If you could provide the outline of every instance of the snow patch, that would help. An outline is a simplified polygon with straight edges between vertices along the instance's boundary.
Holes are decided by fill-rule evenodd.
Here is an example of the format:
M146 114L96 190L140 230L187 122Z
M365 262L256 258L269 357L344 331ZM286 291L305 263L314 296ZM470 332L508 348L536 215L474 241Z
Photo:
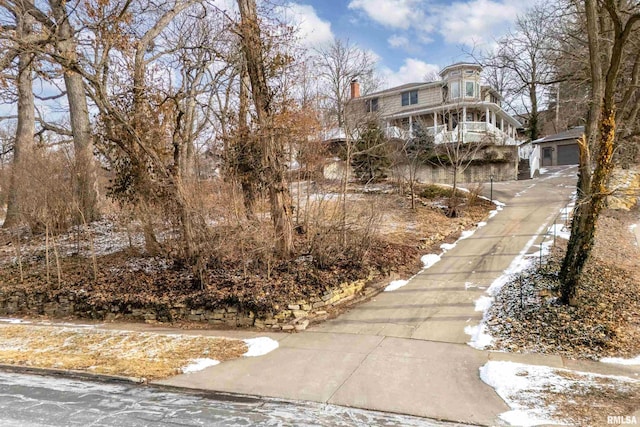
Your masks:
M502 413L499 417L506 422L512 425L523 426L552 425L566 425L565 421L554 417L555 406L552 404L545 406L540 405L544 400L544 392L560 393L569 392L578 393L581 388L599 387L597 380L602 378L619 383L616 388L631 384L636 384L640 381L625 377L601 375L542 366L528 365L505 361L490 361L480 368L480 377L482 381L494 388L496 392L512 410ZM561 373L572 373L572 375L561 375Z
M478 229L479 228L483 227L487 225L487 222L481 221L483 222L479 222L477 225Z
M32 322L21 319L15 318L0 318L0 322L4 323L17 324L28 324L32 323Z
M569 240L570 238L571 233L564 224L554 224L548 229L548 233L552 236L556 236L564 239Z
M465 327L464 332L471 337L470 341L467 344L472 347L479 350L483 350L493 344L493 338L488 332L485 323L481 323L477 325L469 325Z
M279 345L277 341L272 339L268 337L258 337L256 338L247 339L243 340L249 349L242 355L245 357L255 357L264 355L276 349Z
M395 280L391 282L387 285L389 286L385 287L384 292L387 292L396 290L404 286L408 283L409 283L409 280Z
M441 245L440 248L441 249L445 252L449 251L456 247L456 243L445 243Z
M472 230L466 230L462 232L459 238L459 240L463 240L468 238L472 236L475 232L476 230L474 229Z
M182 373L191 373L201 371L209 367L214 366L219 364L220 362L217 360L206 358L200 358L196 359L190 360L190 364L182 368Z
M484 312L489 309L492 303L493 299L489 296L485 296L483 295L475 301L475 311Z
M426 254L421 257L421 261L423 264L423 268L426 269L430 268L432 266L441 260L441 256L436 254Z
M640 356L630 359L619 358L615 358L609 357L600 359L601 362L606 363L612 364L627 365L640 365Z

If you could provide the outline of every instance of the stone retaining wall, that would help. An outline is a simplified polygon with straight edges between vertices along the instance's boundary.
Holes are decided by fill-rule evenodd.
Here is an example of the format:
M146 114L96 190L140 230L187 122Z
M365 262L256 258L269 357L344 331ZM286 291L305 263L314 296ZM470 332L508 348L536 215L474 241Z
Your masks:
M380 291L376 287L366 286L370 279L345 283L334 289L326 292L320 297L292 302L285 307L277 307L276 313L264 313L245 310L236 306L222 306L215 308L190 307L183 303L165 304L159 303L144 305L106 303L102 304L89 303L86 293L70 291L51 298L44 292L12 291L0 290L0 316L23 315L37 316L42 315L53 318L70 317L101 320L117 320L155 322L171 322L180 321L205 322L211 325L230 327L254 327L262 329L289 331L305 329L311 321L327 318L329 310L333 307L371 296Z

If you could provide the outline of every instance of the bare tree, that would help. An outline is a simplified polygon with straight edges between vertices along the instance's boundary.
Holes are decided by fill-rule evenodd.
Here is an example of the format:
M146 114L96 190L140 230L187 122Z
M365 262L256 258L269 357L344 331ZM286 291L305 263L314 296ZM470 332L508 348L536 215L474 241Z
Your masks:
M462 116L462 109L454 107L446 113L449 118L450 131L446 133L444 139L437 144L434 148L435 154L435 160L442 168L450 168L452 173L452 191L447 212L447 216L456 217L460 214L459 209L460 202L457 194L459 181L460 177L477 158L478 153L485 147L492 142L490 136L485 136L479 139L469 137L463 128L463 123L455 123L455 118Z
M379 86L379 81L375 76L375 60L369 52L363 50L348 40L344 41L336 39L329 47L317 50L315 62L319 72L319 77L326 83L326 90L329 94L327 111L339 128L345 128L345 108L350 96L351 81L358 80L362 85L362 93L365 94L374 90Z
M428 131L428 125L422 120L416 120L413 125L413 133L410 137L400 141L400 143L397 147L398 162L398 166L404 169L400 174L408 181L412 208L416 209L415 196L415 189L417 181L417 176L420 166L426 164L431 156L435 154L435 142L434 135Z
M588 119L587 134L580 142L581 157L579 190L581 191L572 222L572 232L560 274L562 301L569 304L575 301L576 291L584 267L592 251L597 220L605 205L607 196L610 192L607 186L614 164L614 151L617 141L616 128L622 118L616 110L616 100L620 95L619 78L622 65L629 54L629 40L640 24L640 6L629 2L620 3L614 0L584 0L584 11L589 49L592 102ZM589 161L592 157L596 167L591 172ZM588 141L595 142L593 157ZM631 55L638 55L636 50Z
M262 167L265 176L264 180L269 196L271 217L276 235L276 250L279 255L285 257L290 255L293 251L293 226L289 190L284 177L284 150L283 143L274 132L274 117L273 94L268 85L264 59L265 53L256 7L255 0L238 0L241 19L240 28L241 43L249 77L253 102L256 111Z
M490 53L481 61L487 69L487 78L490 84L500 91L505 98L508 105L516 112L524 108L528 118L528 137L532 140L538 139L540 135L540 114L545 86L554 82L554 71L553 64L549 57L551 46L551 25L555 20L552 7L539 3L518 17L515 23L515 28L500 40L495 51Z

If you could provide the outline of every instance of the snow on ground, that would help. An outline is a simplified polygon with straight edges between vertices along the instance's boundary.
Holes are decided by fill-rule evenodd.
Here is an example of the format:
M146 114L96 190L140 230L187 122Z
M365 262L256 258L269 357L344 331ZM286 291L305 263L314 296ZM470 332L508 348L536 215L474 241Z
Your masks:
M441 245L440 248L441 249L446 252L451 250L456 247L456 243L445 243Z
M242 355L245 357L255 357L264 355L276 349L279 345L277 341L267 337L258 337L256 338L247 339L243 340L248 348L247 352Z
M569 229L564 225L566 224L557 224L557 223L552 225L552 226L548 228L547 234L552 236L556 236L564 239L569 240L571 233Z
M427 269L429 268L441 260L441 255L435 254L426 254L421 257L421 261L423 264L423 269Z
M409 280L395 280L391 282L385 287L384 292L387 292L396 290L404 286L408 283L409 283Z
M624 389L631 385L640 384L640 381L621 376L609 376L573 371L542 366L528 365L504 361L490 361L480 368L480 378L487 384L494 388L497 393L512 410L500 414L500 418L511 425L523 426L552 425L567 425L563 420L555 417L554 413L557 408L552 404L544 405L545 397L552 393L570 393L576 395L580 395L581 390L603 387L596 379L604 379L615 384L616 389Z
M17 324L29 324L49 326L61 326L75 328L80 329L95 328L101 325L95 324L87 324L66 322L62 322L46 320L30 320L15 318L0 318L0 323Z
M640 365L640 356L637 356L637 357L629 359L608 357L600 359L601 362L606 363L612 364L627 365Z
M182 368L182 373L191 373L201 371L209 367L217 365L221 362L217 360L206 358L191 359L191 363L187 366Z
M0 322L2 323L17 324L29 324L32 322L21 319L15 318L0 318Z

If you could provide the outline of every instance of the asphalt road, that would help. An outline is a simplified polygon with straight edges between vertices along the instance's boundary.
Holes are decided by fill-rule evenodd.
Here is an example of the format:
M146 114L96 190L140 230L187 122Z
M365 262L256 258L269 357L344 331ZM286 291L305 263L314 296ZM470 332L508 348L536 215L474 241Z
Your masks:
M295 403L278 400L270 400L220 395L213 396L196 393L169 391L153 387L82 381L53 377L8 373L0 373L0 424L4 427L59 427L82 426L105 427L180 426L372 426L453 426L458 424L436 423L419 418L312 403Z

